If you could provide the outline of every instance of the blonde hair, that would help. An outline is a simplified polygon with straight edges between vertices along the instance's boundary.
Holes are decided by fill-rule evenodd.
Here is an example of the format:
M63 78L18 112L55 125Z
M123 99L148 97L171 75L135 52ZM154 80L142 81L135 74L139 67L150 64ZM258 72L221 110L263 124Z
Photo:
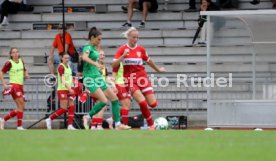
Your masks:
M122 36L126 38L128 38L129 34L134 31L139 31L134 27L130 27L129 29L122 33Z

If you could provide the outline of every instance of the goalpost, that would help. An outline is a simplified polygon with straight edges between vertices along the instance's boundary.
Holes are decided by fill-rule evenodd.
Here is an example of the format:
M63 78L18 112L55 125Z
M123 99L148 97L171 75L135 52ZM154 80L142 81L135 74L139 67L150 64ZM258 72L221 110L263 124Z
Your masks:
M208 127L225 127L248 128L276 128L276 40L276 10L246 10L242 11L203 11L199 14L207 16L207 20L206 24L207 28L207 77L211 77L212 72L217 77L228 77L230 73L232 78L227 81L231 81L232 87L220 86L216 84L212 87L207 87L207 121Z

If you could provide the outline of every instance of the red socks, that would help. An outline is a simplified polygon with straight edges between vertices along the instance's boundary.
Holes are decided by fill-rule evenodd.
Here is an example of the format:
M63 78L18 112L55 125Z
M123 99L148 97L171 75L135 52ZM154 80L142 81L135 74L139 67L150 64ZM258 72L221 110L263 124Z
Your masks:
M96 127L97 125L97 118L92 118L91 121L91 126L92 126Z
M50 116L50 119L53 120L57 118L59 116L66 112L67 110L63 108L59 108L61 109L58 109L55 113Z
M124 125L128 125L128 117L129 111L130 110L126 109L121 108L120 110L120 114L122 119L122 121Z
M4 120L7 121L12 118L16 116L17 115L17 111L16 110L12 110L10 113L4 116Z
M102 126L103 119L102 118L98 118L97 122L97 126Z
M16 116L17 116L17 126L20 127L22 126L23 112L19 112L19 111L14 110L9 113L9 114L4 116L4 120L7 121L12 118Z
M22 126L23 112L19 112L18 110L17 115L17 126L20 127Z
M140 109L144 118L145 118L148 124L148 126L152 126L154 124L152 118L152 117L147 105L147 103L144 99L144 101L139 102Z
M73 105L74 106L70 106L68 109L68 125L72 125L73 123L74 116L75 106Z
M102 126L103 119L101 118L92 118L91 121L92 121L91 126L97 127L95 126Z

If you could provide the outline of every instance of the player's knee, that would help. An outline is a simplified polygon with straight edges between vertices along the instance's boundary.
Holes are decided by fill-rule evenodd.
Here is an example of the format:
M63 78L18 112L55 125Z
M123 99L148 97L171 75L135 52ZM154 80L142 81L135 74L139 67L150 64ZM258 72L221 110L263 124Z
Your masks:
M100 101L101 102L105 104L108 104L108 102L107 98L101 98Z
M155 100L156 101L150 104L148 105L153 108L157 107L158 103L158 102L159 101Z
M137 2L134 0L130 0L128 1L131 6L134 2Z

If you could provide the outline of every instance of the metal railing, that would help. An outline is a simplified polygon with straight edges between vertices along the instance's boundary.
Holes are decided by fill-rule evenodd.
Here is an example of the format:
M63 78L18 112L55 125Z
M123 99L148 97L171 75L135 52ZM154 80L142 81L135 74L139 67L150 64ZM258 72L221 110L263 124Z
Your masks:
M192 112L197 111L206 111L206 89L203 87L187 87L182 84L178 86L176 82L169 82L168 86L160 87L154 87L155 95L159 102L158 108L151 109L153 115L164 116L169 114L184 115L188 115ZM56 91L51 87L45 85L44 77L33 77L25 81L24 89L26 102L25 114L28 119L28 117L35 118L39 118L44 115L48 114L55 110L59 108ZM6 96L4 97L0 97L0 116L8 113L17 106L16 105L11 96ZM89 97L86 102L87 103L82 104L76 98L76 103L75 114L80 115L88 114L93 106L93 99ZM130 115L135 115L141 113L138 105L133 99L131 108ZM110 108L108 108L105 114L107 115L111 115ZM3 87L4 86L0 85L0 91L3 91Z

